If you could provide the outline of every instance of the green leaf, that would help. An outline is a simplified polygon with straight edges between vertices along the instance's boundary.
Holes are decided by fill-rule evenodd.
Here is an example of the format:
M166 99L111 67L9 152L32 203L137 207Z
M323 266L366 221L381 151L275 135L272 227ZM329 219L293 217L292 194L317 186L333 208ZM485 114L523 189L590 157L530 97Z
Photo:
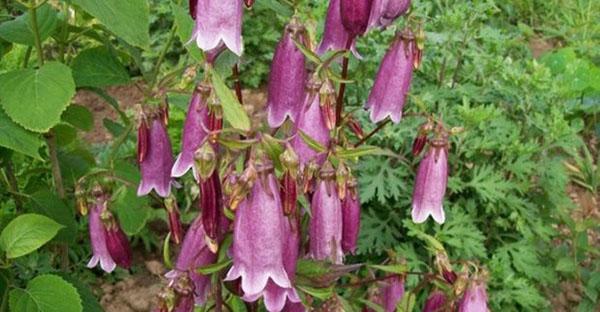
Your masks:
M405 265L400 264L397 264L393 265L368 265L371 267L375 269L380 270L386 272L400 274L406 273L408 271L408 267Z
M150 210L147 197L138 197L136 193L136 189L133 187L120 188L113 206L118 217L121 225L125 233L129 235L136 235L145 225L150 216Z
M262 137L261 142L262 146L268 155L271 159L274 165L277 170L282 170L282 165L280 160L280 156L284 151L283 147L275 138L270 135L265 133Z
M105 0L101 1L93 0L73 0L73 3L80 6L87 12L95 17L105 26L116 35L132 45L144 48L149 46L149 8L147 0Z
M79 294L82 302L83 312L103 312L104 310L98 301L95 294L94 294L89 285L80 280L61 272L57 274L66 281L74 286Z
M6 252L7 258L16 258L31 253L42 246L56 236L57 232L64 227L53 220L44 216L36 214L24 214L11 221L4 229L0 235L0 248Z
M171 232L169 231L166 236L163 242L163 251L162 249L163 263L164 263L166 268L170 269L174 268L171 259L170 246L171 236Z
M10 119L3 110L0 109L0 146L5 147L18 152L32 157L37 159L41 159L38 151L42 144L41 140L37 134L28 131L24 129Z
M0 102L9 117L14 121L29 130L37 132L46 132L55 125L59 123L61 115L70 103L71 99L75 93L75 84L72 77L70 68L63 64L56 62L50 62L38 69L26 69L13 71L0 75Z
M183 94L179 93L169 92L167 95L168 102L170 106L175 107L179 109L184 112L187 112L191 97L189 94Z
M58 233L55 239L59 241L70 243L75 241L77 234L77 227L78 225L75 218L74 209L66 205L56 194L46 188L45 190L41 190L31 195L29 204L27 207L29 211L48 217L65 227L65 228Z
M302 139L310 148L319 153L322 153L326 151L326 147L325 147L308 135L301 130L297 130L300 135Z
M190 40L193 30L194 26L194 22L191 18L188 12L188 8L178 5L174 2L171 2L171 8L173 13L174 19L177 29L177 34L181 42L186 43ZM191 56L197 61L203 61L203 55L201 51L196 44L186 44L185 47ZM184 1L184 3L188 4L188 1Z
M14 312L82 312L83 310L81 299L76 289L70 284L60 277L55 275L40 275L28 282L26 290L19 289L15 289L10 292L10 310Z
M308 286L300 285L296 285L296 287L305 293L322 300L326 300L330 298L334 293L333 290L333 285L332 287L322 288L316 288Z
M220 271L228 266L232 263L232 259L227 259L223 261L218 263L217 263L201 267L201 268L197 269L197 272L204 275L207 275Z
M230 123L232 127L238 129L246 131L250 130L250 121L246 113L231 90L226 85L217 72L213 70L211 74L213 86L218 98L220 99L223 110L224 119Z
M312 62L316 64L321 64L322 62L318 55L313 52L301 43L295 39L293 37L292 39L293 41L296 46L304 55L304 56Z
M0 24L0 38L4 39L10 42L32 46L35 46L35 40L31 25L30 17L30 13L26 13L13 20ZM39 7L36 11L38 29L41 41L43 41L49 37L57 27L58 22L57 13L50 5L46 4Z
M10 275L8 270L0 270L0 312L4 312L8 311L8 305L9 291L11 283L11 280Z
M376 146L363 145L355 148L340 148L336 150L336 155L342 158L349 159L356 159L362 156L373 155L382 155L387 153L380 148Z
M101 46L85 50L79 53L71 65L73 72L73 77L78 87L96 87L100 88L113 85L128 84L130 81L129 75L126 69L121 63L118 58L105 47Z
M92 114L90 110L84 106L75 104L72 104L66 109L62 115L62 120L70 124L79 129L84 131L88 131L92 130L94 123Z
M77 132L75 128L69 124L65 123L60 123L52 128L52 132L55 136L57 145L61 147L66 146L74 141L77 137Z
M562 257L564 258L560 258L556 265L556 270L562 272L571 273L576 271L577 267L577 263L570 257Z

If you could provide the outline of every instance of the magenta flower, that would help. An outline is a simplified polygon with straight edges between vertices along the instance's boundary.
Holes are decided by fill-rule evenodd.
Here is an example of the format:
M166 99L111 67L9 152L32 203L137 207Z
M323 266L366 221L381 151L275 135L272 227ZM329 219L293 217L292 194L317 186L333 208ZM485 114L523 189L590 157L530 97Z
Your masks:
M131 267L132 255L128 239L114 216L108 210L104 210L101 216L104 224L104 230L106 241L106 245L110 255L116 264L123 268L128 269Z
M299 114L302 109L302 105L304 94L304 89L307 78L307 72L305 68L305 58L303 54L296 46L292 39L294 39L306 45L307 41L303 36L304 28L294 18L289 25L285 28L284 34L275 51L272 62L269 80L267 110L269 127L276 128L281 126L287 117L296 122Z
M445 217L443 206L443 201L446 189L448 177L447 148L447 141L444 139L434 139L431 143L430 147L426 155L421 161L417 174L413 193L412 208L412 218L414 223L422 223L431 215L434 220L438 223L444 223Z
M303 106L303 110L300 115L299 120L297 124L296 129L301 131L325 147L329 147L330 139L329 130L326 125L320 105L320 97L318 93L318 87L312 86L312 82L309 82L308 90L306 94ZM291 142L292 147L297 154L299 159L301 169L309 162L313 160L320 164L324 162L326 158L325 154L320 155L306 144L298 132Z
M427 299L427 300L423 309L423 312L441 312L446 310L444 310L446 303L446 295L442 292L438 290L436 290L431 293Z
M478 281L474 281L469 285L464 294L459 304L459 312L488 312L487 302L488 300L485 283Z
M105 272L110 273L116 268L116 264L109 252L107 247L106 236L103 223L100 215L106 210L107 197L103 195L97 197L95 203L89 212L89 229L90 239L93 255L87 265L88 268L92 268L100 264L100 266Z
M312 198L311 207L312 212L309 229L310 235L310 249L309 254L313 259L320 260L329 260L336 264L342 264L343 260L343 253L341 244L343 227L342 212L341 202L335 188L335 182L328 178L324 177L323 170L321 173L321 181L319 181L315 192Z
M199 176L196 168L194 165L194 154L204 141L207 135L208 115L208 109L205 104L200 93L200 92L195 91L190 102L183 129L182 146L182 151L178 156L172 168L171 173L171 177L181 177L188 171L192 169L194 177L198 182Z
M284 220L277 182L272 172L272 168L260 168L259 176L252 186L252 190L248 197L240 203L237 209L234 223L233 246L233 265L226 277L225 281L231 281L241 277L241 285L245 295L249 298L253 297L262 292L270 281L283 288L288 288L292 287L284 266L283 258L284 252Z
M325 28L322 40L317 50L318 55L322 55L329 50L345 50L350 39L351 46L350 48L356 58L361 59L361 57L356 50L354 41L344 27L342 23L340 0L330 0L325 23Z
M205 51L216 49L221 42L230 50L237 55L241 56L243 51L242 28L243 2L239 0L204 0L196 2L195 19L196 23L191 40L195 40L199 48Z
M369 20L369 27L382 27L384 28L390 25L400 16L408 11L412 0L373 0L373 3L371 13Z
M383 308L385 312L392 312L396 311L397 304L401 301L405 291L404 286L404 278L397 275L390 278L386 279L382 289Z
M356 187L356 182L354 179L349 187L349 192L342 202L343 227L342 246L344 252L348 252L354 254L356 249L360 228L360 214L361 212L360 201Z
M147 153L140 165L142 178L137 193L138 196L143 196L149 194L154 189L158 195L164 198L169 196L172 182L171 173L171 169L173 165L173 159L171 146L167 132L161 120L159 119L154 119L151 126L148 137L148 142Z
M221 229L220 222L222 218L222 204L223 200L222 195L221 184L218 173L215 169L209 178L200 182L200 202L199 200L200 208L202 213L201 216L206 234L213 240L217 240L217 236L220 234L219 231Z
M393 122L397 123L401 120L402 112L408 93L410 87L413 74L415 56L418 51L414 39L414 37L409 30L397 35L384 57L381 64L372 89L370 93L366 104L366 108L371 110L370 115L370 119L376 123L390 117Z
M372 0L341 0L340 5L341 18L343 26L352 38L362 35L366 30L368 25L371 9L372 4Z

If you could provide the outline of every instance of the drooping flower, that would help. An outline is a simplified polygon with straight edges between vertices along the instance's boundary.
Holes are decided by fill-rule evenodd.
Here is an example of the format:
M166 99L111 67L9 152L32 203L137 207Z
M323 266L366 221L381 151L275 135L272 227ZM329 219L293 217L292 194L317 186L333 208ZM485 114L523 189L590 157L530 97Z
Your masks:
M467 288L459 304L459 312L488 312L487 302L488 300L485 283L482 281L477 279L471 282Z
M237 209L234 223L233 246L233 264L225 280L230 281L241 277L241 283L242 289L246 297L253 297L262 292L270 281L283 288L288 288L292 287L283 263L284 247L284 231L283 224L284 220L277 182L273 174L271 165L259 165L258 170L258 178L254 181L251 192L247 198L240 203Z
M362 35L366 31L368 24L371 11L372 0L341 0L340 5L340 10L342 23L347 32L349 33L352 38Z
M396 311L397 304L401 301L405 291L404 286L404 278L400 276L396 275L387 279L386 279L382 289L382 296L384 311L387 312L392 312Z
M87 265L88 268L92 268L100 264L100 266L105 272L110 273L116 268L116 264L109 252L107 247L106 236L103 223L100 215L107 209L107 199L106 195L100 195L96 197L95 202L88 215L89 221L89 229L90 239L93 255Z
M311 205L311 216L309 228L310 241L309 254L311 258L318 260L328 260L336 264L342 264L343 260L342 240L343 228L342 205L335 187L334 174L333 169L329 163L326 163L321 170L315 193L313 195Z
M182 149L175 162L172 168L171 175L174 177L182 177L188 170L192 169L194 177L198 182L199 178L198 173L194 165L194 155L196 151L205 140L207 135L208 117L208 109L205 104L201 92L195 91L189 105L183 130L182 145Z
M446 304L446 296L442 291L436 290L431 293L427 299L427 300L423 309L423 312L439 312L446 311L442 309L444 309Z
M141 181L137 193L138 196L143 196L149 194L154 189L158 195L164 198L169 196L172 182L171 173L171 169L173 165L173 159L172 150L168 135L163 123L160 119L154 119L151 126L148 137L148 141L147 154L144 159L140 164L141 170Z
M443 206L443 201L446 189L448 177L447 148L447 140L443 138L441 139L432 139L430 147L426 155L421 161L417 174L413 193L412 208L412 218L414 223L422 223L431 215L434 220L438 223L444 223L445 217Z
M325 28L323 37L317 49L317 54L322 55L330 50L345 50L349 41L350 43L350 48L356 58L361 59L361 57L356 50L354 41L344 27L342 23L340 4L340 0L330 0L325 23Z
M295 123L302 108L305 84L307 79L307 71L305 67L305 58L303 54L295 45L294 40L306 45L308 41L305 37L305 29L297 19L293 19L285 28L284 34L276 49L273 57L269 79L267 107L268 119L269 126L272 128L280 127L287 117Z
M172 196L167 197L164 202L167 211L168 221L170 231L172 240L176 244L180 244L183 237L183 230L180 219L180 214L176 199Z
M132 255L127 236L125 234L121 228L117 220L106 208L102 213L101 217L104 225L104 231L106 239L106 245L109 253L116 264L123 268L128 269L131 267Z
M372 8L371 13L369 20L369 27L382 27L384 28L392 24L394 20L408 11L412 0L373 0Z
M318 93L320 85L314 81L310 81L307 85L307 90L304 101L303 110L300 115L296 128L296 134L290 143L298 155L301 170L309 161L313 160L320 164L325 161L326 155L322 153L320 154L306 144L299 131L301 131L308 136L325 147L328 147L330 140L330 134L324 119L320 105L320 97Z
M239 0L203 0L196 3L194 16L196 23L191 40L195 40L199 48L205 51L209 51L215 49L222 42L227 48L240 57L243 51L242 28L243 2Z
M218 173L215 169L209 179L202 179L200 183L200 202L201 216L206 234L213 240L216 240L219 234L220 224L222 217L222 194L221 185Z
M342 248L344 252L354 253L356 249L360 227L360 201L358 194L356 179L352 178L348 184L348 193L342 202L343 228Z
M375 81L370 93L365 107L370 110L370 119L376 123L390 117L393 122L397 123L401 120L403 108L410 88L414 67L414 60L418 52L412 32L408 31L397 34L391 46L386 53L379 68Z

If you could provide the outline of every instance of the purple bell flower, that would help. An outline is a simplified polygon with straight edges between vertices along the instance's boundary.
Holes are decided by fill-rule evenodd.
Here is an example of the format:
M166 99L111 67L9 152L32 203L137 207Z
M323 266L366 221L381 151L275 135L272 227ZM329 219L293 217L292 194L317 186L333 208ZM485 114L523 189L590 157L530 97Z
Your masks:
M413 34L409 31L405 31L396 36L393 43L384 56L366 104L366 108L370 110L370 120L375 123L382 121L389 116L394 123L398 123L401 119L402 115L402 111L410 88L414 67L414 61L418 51Z
M445 220L445 216L443 208L443 201L446 189L448 178L447 143L446 139L433 139L429 149L425 157L421 160L417 174L413 193L412 208L412 220L416 223L422 223L431 215L436 222L442 224Z
M96 196L96 200L89 212L89 229L90 239L93 255L87 265L88 268L92 268L100 264L100 266L105 272L110 273L116 268L116 264L108 250L104 226L100 215L106 210L107 200L106 195Z
M335 188L335 182L333 178L334 171L328 162L321 171L320 176L315 192L312 197L311 208L312 213L309 226L310 242L309 253L310 257L316 260L328 260L336 264L343 264L342 238L343 226L342 207L339 195Z
M201 93L196 91L194 93L190 102L183 129L182 146L182 151L178 156L172 168L171 173L171 177L181 177L188 171L192 169L194 177L198 182L199 176L196 167L195 168L194 154L204 141L207 135L208 115L208 109L204 102Z
M385 282L382 289L382 293L383 307L385 312L392 312L396 311L397 304L401 301L405 291L404 286L404 278L400 276L396 275L395 276L388 278Z
M436 290L431 293L427 299L427 300L423 309L423 312L439 312L446 311L442 309L444 309L446 304L446 296L442 291Z
M407 12L411 4L411 0L373 0L370 18L369 19L369 27L382 27L384 28L390 25L400 16Z
M302 108L305 84L308 76L305 66L305 58L303 54L296 46L292 38L306 45L309 41L304 38L305 29L295 18L290 23L285 29L284 34L275 51L272 62L269 80L267 109L268 117L268 123L271 128L276 128L281 126L287 117L295 123Z
M356 249L360 228L360 216L361 212L360 201L357 188L356 187L356 180L352 179L347 187L349 192L342 202L343 228L342 248L344 252L348 252L354 254Z
M270 281L282 288L292 288L291 283L284 267L284 219L277 181L273 174L271 165L260 165L258 177L254 182L250 193L247 198L240 203L237 209L234 223L233 240L233 265L226 277L225 281L231 281L241 277L241 287L246 297L251 298L262 292Z
M103 220L107 248L113 260L122 268L129 269L131 265L132 255L127 236L124 233L115 217L107 210L103 210L101 217Z
M296 128L324 146L328 148L330 141L330 135L320 105L320 97L318 93L320 86L311 81L308 85L303 106L303 110L300 115ZM292 147L298 156L301 171L309 161L315 160L318 164L322 164L326 158L325 154L320 155L306 144L298 132L291 141Z
M352 40L350 49L356 58L363 59L356 50L355 43L352 39L342 23L342 19L340 9L340 0L330 0L325 23L325 28L322 40L317 49L317 54L321 55L325 54L329 50L345 50L349 39Z
M352 38L362 35L366 31L368 24L371 11L372 0L341 0L339 9L340 9L342 23L347 32L349 33Z
M196 24L190 41L195 39L199 48L205 51L209 51L217 48L221 42L230 50L237 55L241 56L243 51L242 28L243 2L239 0L202 0L197 1L195 15Z
M459 312L488 312L488 308L487 303L488 299L485 284L481 281L476 280L469 285L464 294L459 304Z
M164 125L160 119L154 119L149 132L148 141L147 154L144 159L140 164L142 178L137 193L138 196L143 196L149 194L154 189L158 195L164 198L168 197L170 193L173 181L171 177L171 169L173 165L173 158L171 146L167 132Z

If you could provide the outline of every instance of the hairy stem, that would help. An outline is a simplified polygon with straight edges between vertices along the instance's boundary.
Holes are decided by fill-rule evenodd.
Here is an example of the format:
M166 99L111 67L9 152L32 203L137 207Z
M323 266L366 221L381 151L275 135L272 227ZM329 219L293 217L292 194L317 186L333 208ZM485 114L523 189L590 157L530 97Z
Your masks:
M35 4L34 0L33 3L29 8L30 21L31 23L31 28L34 34L35 47L37 52L38 61L38 66L40 67L44 64L44 59L41 38L38 26L37 15L36 13L38 5Z
M391 122L391 119L388 118L383 122L378 125L375 129L366 135L358 142L353 146L356 147L357 147L363 144L374 135L379 131L385 127L385 126Z
M341 118L343 110L344 102L344 95L346 87L346 83L342 81L340 85L336 105L336 126L339 126L342 118ZM349 56L345 55L343 59L342 67L342 71L341 75L343 80L347 79L348 72ZM353 38L349 37L346 43L346 50L350 50L353 42Z

